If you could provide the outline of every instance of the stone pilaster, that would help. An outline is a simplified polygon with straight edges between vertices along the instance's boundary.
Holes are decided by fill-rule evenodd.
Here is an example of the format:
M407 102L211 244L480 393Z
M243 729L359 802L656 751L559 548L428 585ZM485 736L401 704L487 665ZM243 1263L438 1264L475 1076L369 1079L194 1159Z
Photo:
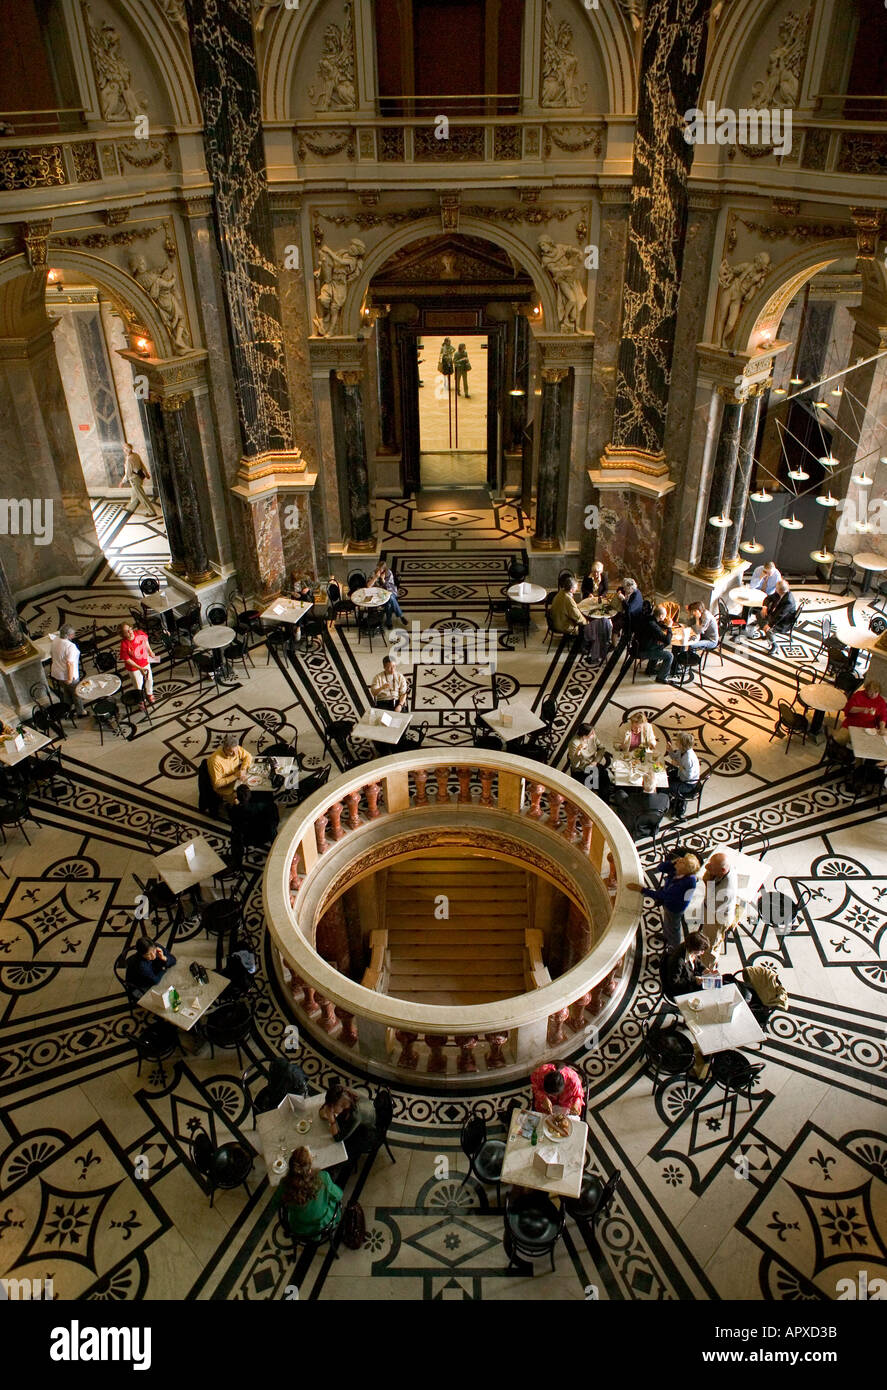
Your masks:
M213 581L216 576L210 565L205 528L193 475L196 467L201 460L199 431L194 397L190 394L163 397L160 402L167 456L179 522L185 579L195 587Z
M393 454L398 451L395 398L394 400L395 384L390 317L386 311L374 310L376 316L375 331L378 401L379 439L379 453Z
M560 497L560 483L562 476L563 405L561 395L569 374L568 367L544 367L541 372L542 392L535 530L531 544L533 550L552 551L560 548L559 527Z
M0 558L0 660L8 662L17 660L27 655L30 645L19 620L15 602L4 566Z
M364 376L361 371L352 369L336 371L337 380L342 384L343 463L347 484L350 525L349 549L368 552L376 550L376 542L373 534L369 487L369 478L361 385Z
M754 463L754 451L760 419L763 399L768 383L759 383L750 389L743 408L738 445L738 453L730 506L730 517L732 524L727 532L724 545L723 562L727 569L737 569L744 563L739 551L747 511L751 476Z

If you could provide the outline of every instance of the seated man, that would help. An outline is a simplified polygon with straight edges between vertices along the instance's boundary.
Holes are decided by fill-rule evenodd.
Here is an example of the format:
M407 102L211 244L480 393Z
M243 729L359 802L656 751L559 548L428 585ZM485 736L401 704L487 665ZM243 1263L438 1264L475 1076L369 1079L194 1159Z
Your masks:
M251 755L237 743L236 738L230 734L225 734L219 748L207 758L207 766L214 791L229 806L234 805L237 785L245 782L248 770L253 760Z
M397 711L402 711L408 692L408 685L405 676L398 672L395 661L388 655L383 660L383 668L373 680L370 688L376 707Z
M687 649L692 651L716 649L719 638L717 622L714 616L701 601L695 601L688 606L688 611L694 631L697 635L687 643Z
M834 731L833 737L836 742L846 746L851 742L851 727L876 729L879 733L884 734L887 727L887 705L881 693L881 686L877 681L870 679L864 683L863 687L850 696L845 705L842 716L842 726Z
M650 616L641 615L637 627L638 646L640 658L646 661L645 672L661 682L666 682L670 675L674 659L671 648L672 632L667 620L666 610L662 604L656 606Z
M622 601L622 613L617 613L613 620L614 639L618 640L621 632L627 627L630 632L634 632L641 620L643 613L643 597L634 578L624 577L616 592Z
M549 613L551 624L555 632L563 634L575 634L584 633L586 626L586 618L579 609L576 600L577 583L568 571L560 576L557 592L550 606Z
M760 635L769 642L771 652L775 651L774 633L789 632L793 624L798 605L787 581L780 579L776 585L773 594L766 602L762 609Z
M612 791L610 801L631 836L632 840L636 842L650 833L649 827L643 823L650 818L658 815L660 819L668 812L671 804L669 794L655 790L655 775L645 779L645 789L633 789L617 788Z
M707 938L700 932L691 932L683 943L664 957L661 977L663 990L667 997L673 998L702 988L701 979L707 972L702 959L709 946Z
M763 591L768 597L773 594L777 584L782 578L781 574L776 567L773 561L769 561L764 564L756 567L746 583L746 587Z
M135 942L135 954L128 959L126 967L126 980L128 989L133 999L137 999L160 981L165 971L176 964L176 957L170 952L164 952L162 948L145 935Z
M563 1112L581 1115L585 1105L584 1091L580 1077L574 1069L563 1064L550 1062L541 1065L531 1075L534 1108L537 1112L546 1113Z

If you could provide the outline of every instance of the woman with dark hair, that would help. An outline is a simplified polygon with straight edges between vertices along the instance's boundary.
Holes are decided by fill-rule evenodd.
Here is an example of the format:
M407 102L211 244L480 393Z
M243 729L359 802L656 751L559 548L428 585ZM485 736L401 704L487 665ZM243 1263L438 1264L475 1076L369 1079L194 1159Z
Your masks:
M581 1114L585 1104L584 1089L579 1075L574 1069L560 1062L543 1064L530 1075L534 1108L537 1112L552 1114L556 1109L561 1113Z
M272 1202L272 1208L283 1207L285 1223L291 1235L301 1240L312 1239L331 1226L337 1224L341 1211L342 1191L332 1180L326 1170L315 1170L312 1165L312 1153L307 1147L301 1146L291 1154L287 1173L276 1190Z
M330 1083L325 1094L324 1103L319 1112L320 1116L328 1122L332 1139L345 1143L350 1156L355 1153L364 1151L367 1146L368 1137L374 1128L375 1114L371 1101L362 1101L358 1095L337 1078Z
M701 988L701 977L708 973L702 962L702 957L711 948L708 939L703 933L697 931L689 934L681 946L664 956L661 967L661 980L663 991L667 997L673 999L682 994L689 993Z

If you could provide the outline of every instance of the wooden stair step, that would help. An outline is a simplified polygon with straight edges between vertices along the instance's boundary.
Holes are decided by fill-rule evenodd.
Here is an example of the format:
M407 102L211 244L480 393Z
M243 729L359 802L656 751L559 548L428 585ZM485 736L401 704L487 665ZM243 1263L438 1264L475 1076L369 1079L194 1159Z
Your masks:
M398 949L413 946L436 951L440 955L444 954L443 947L455 947L469 951L488 947L519 946L523 944L525 934L518 928L499 927L486 931L474 933L458 928L450 930L446 924L437 924L441 930L432 933L427 929L404 926L389 929L389 946Z
M477 904L474 911L453 911L450 903L449 916L436 918L432 909L426 913L419 911L398 911L386 913L386 925L389 931L403 927L432 930L437 929L468 930L474 928L478 930L521 929L526 930L528 926L527 910L517 912L512 909L499 912L477 912Z
M389 991L395 993L405 989L423 991L427 989L439 992L470 989L482 992L487 988L508 994L525 992L523 972L513 972L498 974L491 972L486 976L475 976L467 977L461 974L433 974L426 976L405 974L395 974L393 969L389 981Z
M392 959L434 960L439 963L467 959L501 959L504 954L515 960L521 960L521 944L518 932L505 934L510 938L504 941L491 934L495 938L487 941L478 941L465 935L453 934L453 940L431 942L422 934L399 935L390 945Z
M411 885L388 885L385 896L389 900L414 900L416 896L432 898L439 892L445 892L453 899L468 899L481 897L485 900L496 900L503 897L513 900L526 901L527 897L526 889L524 885L504 886L491 884L487 878L480 884L467 884L462 881L435 880L433 884Z
M512 954L502 955L488 959L457 959L449 955L442 959L438 956L427 958L417 957L410 952L402 954L392 953L390 965L391 976L418 975L441 978L439 973L443 969L449 975L454 974L461 977L477 975L487 976L521 974L524 969L521 958Z
M500 1001L512 997L513 991L502 992L490 991L465 991L438 993L404 991L389 989L389 993L406 1001L434 1005L453 1006L465 1006Z

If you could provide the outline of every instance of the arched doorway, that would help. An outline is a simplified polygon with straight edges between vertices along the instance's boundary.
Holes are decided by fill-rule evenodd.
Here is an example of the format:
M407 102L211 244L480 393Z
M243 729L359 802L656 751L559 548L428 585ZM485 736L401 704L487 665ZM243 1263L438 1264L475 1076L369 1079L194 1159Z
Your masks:
M399 457L399 482L404 497L420 490L501 489L511 460L519 462L528 438L527 396L532 346L528 321L538 309L538 295L529 273L502 247L480 236L456 232L423 237L396 250L376 271L369 283L365 303L370 316L375 319L379 448L382 454Z

